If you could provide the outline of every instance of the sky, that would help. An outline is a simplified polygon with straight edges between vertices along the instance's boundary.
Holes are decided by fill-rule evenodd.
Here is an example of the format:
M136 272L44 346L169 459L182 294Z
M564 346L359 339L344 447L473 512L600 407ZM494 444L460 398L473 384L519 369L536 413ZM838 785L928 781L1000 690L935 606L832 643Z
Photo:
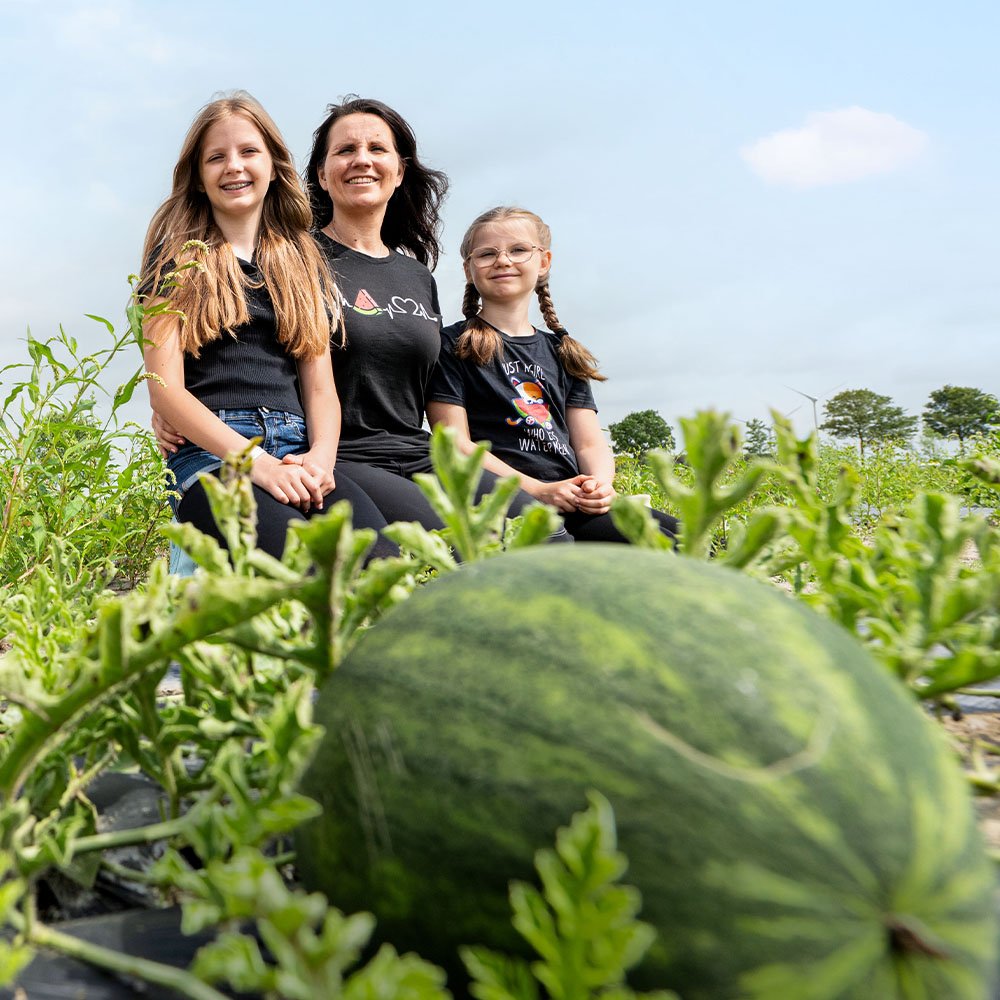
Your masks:
M916 414L943 384L972 386L999 395L1000 91L1000 5L993 0L803 3L799 0L505 2L384 0L377 6L329 2L170 4L124 0L0 0L0 58L8 82L1 94L4 156L0 162L0 367L26 359L25 332L44 340L63 326L87 350L109 346L108 332L86 313L121 322L148 220L166 195L182 139L198 108L222 92L244 88L265 104L301 166L327 104L351 93L383 99L412 123L423 162L447 172L452 182L443 217L445 253L435 271L446 323L459 318L463 282L457 249L469 221L493 204L518 203L542 215L553 231L552 297L562 322L597 356L609 380L595 389L604 426L634 410L655 409L671 423L709 407L730 412L736 420L767 419L771 407L811 430L812 404L844 389L869 388ZM113 382L139 363L137 348L110 373ZM137 393L128 415L147 422L145 393Z

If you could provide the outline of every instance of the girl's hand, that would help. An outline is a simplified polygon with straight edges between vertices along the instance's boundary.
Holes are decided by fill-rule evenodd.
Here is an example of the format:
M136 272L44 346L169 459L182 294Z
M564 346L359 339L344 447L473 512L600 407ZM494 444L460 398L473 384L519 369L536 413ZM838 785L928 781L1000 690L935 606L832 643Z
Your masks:
M554 507L561 512L568 513L577 510L581 492L581 485L588 477L580 475L566 480L547 483L540 483L538 487L531 491L535 498Z
M328 464L310 452L286 455L281 461L285 464L301 466L305 471L316 478L324 495L332 491L335 487L335 479L333 471ZM319 503L318 509L322 509L322 503Z
M151 426L162 456L167 459L171 453L176 453L181 445L187 443L187 439L178 433L173 426L162 417L155 409L152 416Z
M577 503L577 509L586 514L593 515L603 514L608 512L616 495L616 491L610 483L604 483L593 477L582 476Z
M262 454L254 461L251 472L251 481L267 491L280 502L290 504L305 512L313 508L322 509L324 492L320 487L319 479L307 471L300 465L283 462L268 454Z

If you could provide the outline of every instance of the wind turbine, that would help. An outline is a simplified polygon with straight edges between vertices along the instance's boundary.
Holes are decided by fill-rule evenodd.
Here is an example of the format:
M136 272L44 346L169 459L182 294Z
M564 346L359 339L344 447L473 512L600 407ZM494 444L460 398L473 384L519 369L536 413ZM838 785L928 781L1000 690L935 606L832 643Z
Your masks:
M790 386L785 383L785 388L798 394L811 402L814 416L814 427L818 437L819 428L818 421L817 403L821 399L826 399L831 393L842 387L845 383L840 383L839 385L823 393L821 397L816 397Z
M814 425L817 436L819 431L817 407L818 398L787 385L785 387L811 401L814 418Z

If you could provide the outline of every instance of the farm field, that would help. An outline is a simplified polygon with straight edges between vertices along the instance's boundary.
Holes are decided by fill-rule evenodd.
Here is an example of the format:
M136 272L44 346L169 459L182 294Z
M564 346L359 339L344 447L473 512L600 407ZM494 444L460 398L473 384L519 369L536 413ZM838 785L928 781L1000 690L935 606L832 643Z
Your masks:
M427 487L449 529L443 538L408 525L394 528L406 558L363 564L368 538L339 510L305 528L280 564L255 552L247 536L248 494L236 468L215 499L230 529L231 558L186 526L167 527L160 459L146 430L118 424L117 413L140 387L139 376L97 403L107 363L134 343L131 331L102 353L80 357L72 340L32 341L26 366L5 372L0 543L2 574L0 685L0 917L16 936L0 948L0 973L12 982L35 951L73 948L52 922L51 884L65 880L91 888L109 877L138 879L159 901L181 901L188 931L223 930L190 971L126 963L127 971L185 995L214 999L227 984L265 995L331 995L346 982L377 982L387 995L441 996L441 974L427 963L385 950L358 971L346 971L373 930L366 919L341 917L293 882L288 837L318 811L299 783L321 735L312 718L313 697L378 620L414 593L465 569L541 543L551 528L551 513L539 508L516 525L504 526L502 497L475 510L467 505L479 458L460 458L443 434L433 444L440 482ZM703 412L682 423L681 458L661 452L620 462L618 486L680 517L685 529L677 552L670 551L636 498L620 502L619 522L648 559L693 561L710 573L739 574L834 623L920 712L942 718L941 729L963 738L965 781L980 794L982 829L997 850L997 728L992 714L973 711L955 720L968 690L1000 675L1000 533L996 521L1000 480L1000 436L969 441L962 455L885 446L865 454L799 436L776 419L773 455L747 458L735 427L724 415ZM145 775L158 789L160 815L131 830L106 830L87 793L96 776L120 770ZM598 881L598 899L616 901L622 947L589 973L608 984L618 983L654 943L614 884L617 877ZM614 853L612 794L575 823L577 850L599 871ZM162 529L191 553L202 570L192 583L166 575ZM114 850L166 844L142 872L125 871ZM497 964L484 953L465 965L481 985L498 980ZM169 665L180 665L181 695L164 703L157 692ZM112 968L120 959L85 947L86 960ZM263 964L252 924L278 964Z

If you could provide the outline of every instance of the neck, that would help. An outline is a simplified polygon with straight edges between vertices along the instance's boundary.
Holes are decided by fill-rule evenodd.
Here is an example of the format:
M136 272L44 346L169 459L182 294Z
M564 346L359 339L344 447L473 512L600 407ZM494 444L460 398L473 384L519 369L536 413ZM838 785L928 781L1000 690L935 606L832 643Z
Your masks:
M253 255L257 242L261 212L257 212L251 217L232 217L215 214L213 219L226 241L231 245L236 256L248 261L252 260Z
M534 332L534 328L529 319L529 311L530 297L526 297L518 302L509 302L496 303L484 301L480 310L480 314L484 320L510 336L529 336Z
M384 209L371 215L353 216L338 210L335 218L322 230L330 237L348 247L372 257L385 257L391 252L381 238L381 229L385 214Z

